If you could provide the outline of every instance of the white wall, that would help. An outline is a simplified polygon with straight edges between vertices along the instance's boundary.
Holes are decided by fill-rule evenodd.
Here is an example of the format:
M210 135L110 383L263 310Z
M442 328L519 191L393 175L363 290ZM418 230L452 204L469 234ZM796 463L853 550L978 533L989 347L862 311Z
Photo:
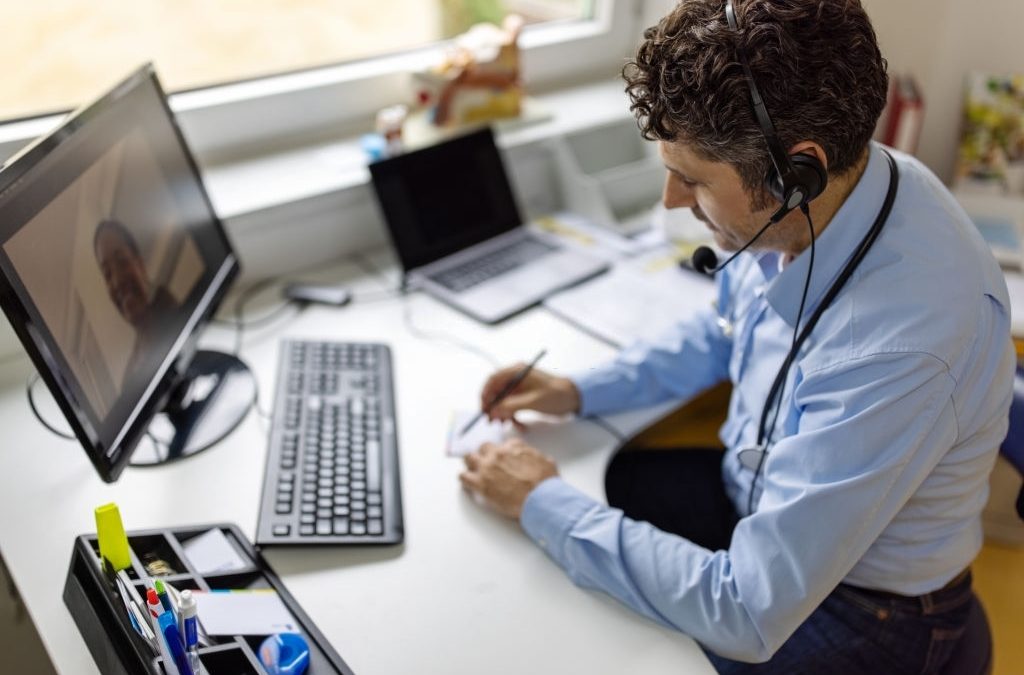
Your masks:
M968 72L975 70L1024 73L1024 3L1020 0L862 0L875 28L883 55L888 59L891 73L912 73L918 78L926 103L926 114L918 156L942 178L948 180L952 175L960 129L964 81ZM675 4L674 0L646 0L643 14L645 26L652 24Z

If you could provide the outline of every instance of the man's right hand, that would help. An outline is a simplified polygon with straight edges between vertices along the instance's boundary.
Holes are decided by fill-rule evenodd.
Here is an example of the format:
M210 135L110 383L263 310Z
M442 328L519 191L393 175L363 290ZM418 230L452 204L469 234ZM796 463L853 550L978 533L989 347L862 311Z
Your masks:
M491 420L514 421L514 414L520 410L531 410L554 415L577 413L580 407L580 398L578 390L572 381L567 378L555 376L535 368L501 401L488 410L487 406L509 381L515 378L526 365L519 363L501 369L490 376L483 388L481 395L481 406Z

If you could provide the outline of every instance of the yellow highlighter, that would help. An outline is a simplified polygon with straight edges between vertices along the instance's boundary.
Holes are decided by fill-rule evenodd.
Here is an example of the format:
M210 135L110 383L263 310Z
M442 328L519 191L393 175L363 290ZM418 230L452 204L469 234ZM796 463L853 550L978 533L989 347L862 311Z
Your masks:
M128 542L118 508L115 503L109 503L95 508L95 515L100 553L101 558L115 571L125 569L131 566L130 552Z

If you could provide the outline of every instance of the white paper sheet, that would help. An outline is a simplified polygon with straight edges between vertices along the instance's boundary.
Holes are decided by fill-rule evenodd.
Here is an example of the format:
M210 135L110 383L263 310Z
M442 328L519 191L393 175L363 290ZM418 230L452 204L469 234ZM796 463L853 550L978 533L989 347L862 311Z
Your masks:
M249 564L244 560L235 548L227 539L222 530L214 528L199 536L184 542L183 549L188 560L198 573L204 575L236 571L248 568Z
M463 435L459 435L461 431L470 420L476 415L478 411L456 411L453 415L445 451L448 456L459 457L477 451L482 444L487 442L498 443L517 435L514 427L511 423L491 422L485 417L481 419Z
M253 589L251 590L219 590L208 592L192 591L197 603L199 621L208 635L269 635L282 632L297 632L299 628L297 623L291 615L276 591L269 589Z

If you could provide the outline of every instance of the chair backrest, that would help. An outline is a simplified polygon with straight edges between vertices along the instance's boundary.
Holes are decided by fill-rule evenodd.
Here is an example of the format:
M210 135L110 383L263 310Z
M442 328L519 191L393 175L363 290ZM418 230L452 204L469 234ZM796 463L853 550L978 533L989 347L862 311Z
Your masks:
M1018 367L1015 375L1013 396L1009 416L1009 427L1007 436L1000 448L1001 453L1016 469L1024 480L1024 369ZM1016 505L1019 516L1024 520L1024 486L1018 496Z

